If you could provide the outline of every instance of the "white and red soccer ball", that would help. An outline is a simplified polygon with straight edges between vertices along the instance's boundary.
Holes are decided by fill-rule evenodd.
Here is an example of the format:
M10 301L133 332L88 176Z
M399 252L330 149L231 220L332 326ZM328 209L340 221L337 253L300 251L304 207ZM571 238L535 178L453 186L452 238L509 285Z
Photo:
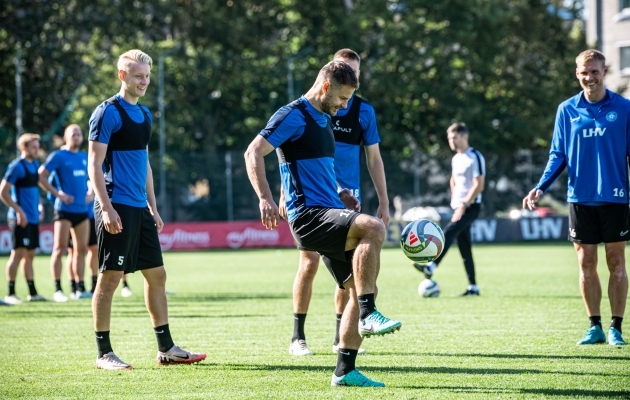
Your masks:
M419 219L408 224L401 233L400 241L403 253L411 260L423 264L428 263L436 259L442 252L445 240L444 234L441 228L433 221L426 219Z

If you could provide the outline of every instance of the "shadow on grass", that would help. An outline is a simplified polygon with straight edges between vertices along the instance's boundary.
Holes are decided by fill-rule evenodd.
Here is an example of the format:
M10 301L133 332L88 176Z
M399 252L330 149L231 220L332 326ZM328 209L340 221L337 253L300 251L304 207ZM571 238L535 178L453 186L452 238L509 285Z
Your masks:
M526 388L516 389L477 388L465 387L434 386L396 386L398 387L408 389L449 391L459 393L481 393L504 394L525 394L551 396L578 397L599 398L614 399L612 398L626 399L630 398L630 391L618 390L609 390L567 389L554 389L550 388L530 389Z
M552 396L564 396L587 397L616 398L621 398L626 399L630 398L630 391L619 391L611 390L612 391L601 390L568 389L567 389L519 389L518 392L525 394L534 394Z
M222 318L248 318L269 317L276 317L276 315L270 314L236 314L214 315L201 315L185 314L179 315L175 313L171 313L169 316L170 319L187 318L196 318L194 319L201 318L211 319Z
M537 294L535 295L536 299L542 298L547 299L582 299L581 295L543 295ZM520 299L523 298L528 299L532 299L532 295L530 294L526 294L524 295L504 295L500 297L505 298L516 298Z
M522 354L487 354L465 353L412 353L390 352L381 352L375 351L371 354L378 356L384 355L405 356L419 356L442 357L475 357L486 358L509 359L542 359L551 360L556 359L579 360L600 360L623 361L630 361L629 357L619 356L609 356L587 355L544 355Z
M595 372L553 371L549 371L534 369L498 368L466 368L444 367L421 367L399 366L362 366L358 367L361 371L374 372L405 373L453 374L480 375L510 375L543 374L564 375L587 376L620 376L620 374L612 374ZM206 363L198 365L202 367L235 370L281 371L329 371L334 370L334 364L324 366L318 365L272 365L250 364L227 364Z
M10 316L22 318L47 318L92 318L92 314L91 310L84 311L86 312L66 311L45 312L47 313L43 317L40 313L30 312L12 312ZM175 311L171 311L169 317L172 319L213 319L236 318L274 317L276 315L268 314L222 314L218 315L208 314L179 314ZM147 310L143 308L143 309L135 311L116 311L112 312L112 318L147 318L149 315Z
M220 294L192 294L178 295L173 297L169 297L169 303L196 302L216 302L229 301L252 300L267 300L288 299L292 299L292 293L286 293L282 294L266 293L222 293Z

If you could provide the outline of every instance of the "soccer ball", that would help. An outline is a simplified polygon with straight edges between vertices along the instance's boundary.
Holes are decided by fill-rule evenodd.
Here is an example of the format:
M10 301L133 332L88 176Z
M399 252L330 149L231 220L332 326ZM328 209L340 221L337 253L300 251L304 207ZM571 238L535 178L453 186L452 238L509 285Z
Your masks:
M426 264L436 259L442 252L445 240L443 231L435 222L425 219L419 219L408 224L402 232L400 241L403 252L407 257L413 261Z
M430 279L425 279L421 281L418 287L418 292L420 296L425 297L438 297L440 293L440 287L438 283Z

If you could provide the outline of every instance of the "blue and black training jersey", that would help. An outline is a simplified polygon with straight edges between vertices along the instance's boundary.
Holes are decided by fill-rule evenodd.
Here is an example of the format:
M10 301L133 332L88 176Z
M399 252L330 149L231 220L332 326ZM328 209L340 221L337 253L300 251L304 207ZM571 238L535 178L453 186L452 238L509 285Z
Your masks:
M280 161L280 171L283 190L285 194L288 218L291 222L306 207L343 208L343 204L338 196L334 167L335 141L330 123L330 116L314 108L304 96L281 108L272 116L267 125L259 134L277 148Z
M39 198L38 175L39 162L36 159L30 162L23 158L17 158L10 163L5 174L3 179L12 184L11 193L11 199L20 206L26 215L28 223L35 224L39 224ZM14 208L9 208L7 215L9 219L16 219L16 214Z
M582 92L560 104L558 108L549 158L546 168L536 188L546 192L566 166L568 172L568 181L567 202L591 205L610 203L628 203L628 156L630 156L630 101L606 89L606 96L598 102L592 104L586 100Z
M92 200L93 201L88 204L88 218L90 219L94 219L94 208L95 202L96 201Z
M380 143L374 108L366 100L354 95L349 101L347 108L339 110L336 116L332 117L333 130L335 137L335 172L337 181L342 188L350 189L353 195L360 199L361 195L360 186L360 159L361 145L368 146Z
M91 116L89 124L90 128L89 140L108 144L107 153L103 165L103 169L108 195L112 203L118 203L136 207L147 207L146 183L148 168L148 153L147 148L151 135L152 117L148 108L139 104L131 105L118 94L97 107Z
M54 202L54 209L71 213L86 213L88 206L85 202L85 198L87 193L87 154L82 151L73 152L66 149L60 149L50 154L43 166L52 176L51 183L56 189L74 197L74 201L69 204L65 204L57 197Z

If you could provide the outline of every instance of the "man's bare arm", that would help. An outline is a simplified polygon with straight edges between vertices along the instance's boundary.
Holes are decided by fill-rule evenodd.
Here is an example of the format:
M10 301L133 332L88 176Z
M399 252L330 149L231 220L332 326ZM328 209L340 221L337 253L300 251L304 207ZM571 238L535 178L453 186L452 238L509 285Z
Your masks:
M481 175L473 178L473 184L468 194L465 199L466 206L471 205L481 192L482 193L485 188L485 176Z
M155 194L154 189L154 184L152 170L150 163L147 160L147 170L146 187L147 201L152 213L157 213L157 206ZM148 146L147 148L147 157L148 155ZM163 184L165 183L160 183Z
M65 204L72 204L74 201L74 197L65 193L61 190L58 190L48 182L50 172L42 165L38 171L38 183L41 188L47 192L50 192L54 197L58 198Z
M377 212L377 217L381 219L387 228L389 221L389 202L387 194L387 189L386 180L382 158L380 152L379 144L375 144L370 146L366 146L365 148L367 164L368 169L376 190L379 201L379 206Z
M104 174L102 168L103 163L107 152L108 145L106 144L95 141L89 141L88 158L88 173L92 186L96 198L100 204L101 209L107 209L112 208L111 202L108 196L106 187Z
M279 214L278 207L274 201L266 176L264 160L264 156L270 153L274 148L266 139L259 135L250 143L245 155L248 177L260 201L259 205L261 214L261 221L267 229L273 229L279 223Z
M102 165L107 152L107 144L96 141L90 141L88 152L88 174L102 213L102 218L104 227L109 233L116 234L121 232L123 227L119 216L113 207L107 193L104 174L102 170Z

